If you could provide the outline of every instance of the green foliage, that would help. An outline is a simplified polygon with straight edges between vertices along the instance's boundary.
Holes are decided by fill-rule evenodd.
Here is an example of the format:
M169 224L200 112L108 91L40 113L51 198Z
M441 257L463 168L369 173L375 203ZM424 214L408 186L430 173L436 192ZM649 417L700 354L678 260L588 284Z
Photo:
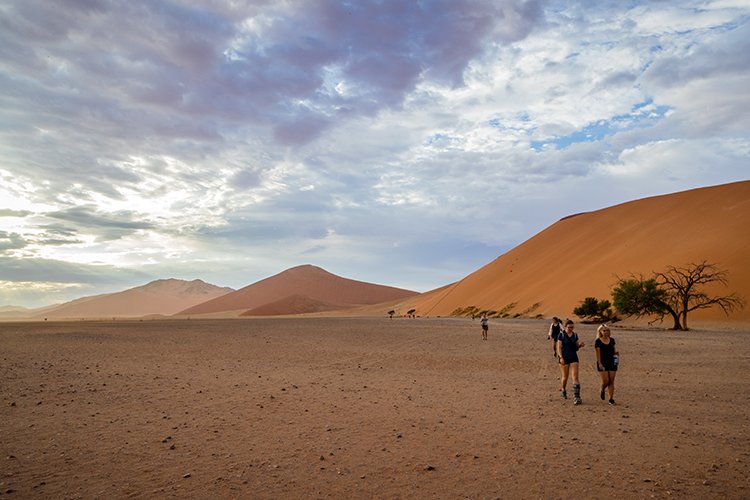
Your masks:
M727 272L718 268L716 264L703 261L682 267L668 266L664 272L655 272L653 278L645 279L641 276L618 280L612 292L613 299L617 310L624 314L638 317L643 316L656 315L660 321L668 314L674 321L673 330L688 330L688 313L695 310L713 307L720 307L725 314L744 307L746 303L744 298L734 293L716 296L707 294L703 289L706 285L728 285Z
M619 312L625 315L639 317L651 315L656 315L663 317L667 312L666 295L666 291L660 288L655 279L645 279L641 278L620 279L612 291L612 295L614 306Z
M613 319L611 304L608 300L599 300L594 297L586 297L578 307L574 308L573 312L576 316L596 321L609 321Z

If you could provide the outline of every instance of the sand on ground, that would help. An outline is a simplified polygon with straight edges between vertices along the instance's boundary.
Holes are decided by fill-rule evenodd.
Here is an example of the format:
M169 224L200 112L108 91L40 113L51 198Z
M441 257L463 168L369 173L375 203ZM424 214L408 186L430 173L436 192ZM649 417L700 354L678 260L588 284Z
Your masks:
M478 321L451 318L257 318L244 320L182 320L0 324L0 494L19 499L44 494L54 498L340 498L363 497L386 498L645 498L748 498L750 494L750 428L747 417L750 400L750 338L747 331L660 331L613 328L621 354L614 407L599 399L599 376L594 370L593 325L577 325L578 334L590 344L581 353L582 406L559 396L559 371L546 338L546 320L491 320L488 341L482 341Z

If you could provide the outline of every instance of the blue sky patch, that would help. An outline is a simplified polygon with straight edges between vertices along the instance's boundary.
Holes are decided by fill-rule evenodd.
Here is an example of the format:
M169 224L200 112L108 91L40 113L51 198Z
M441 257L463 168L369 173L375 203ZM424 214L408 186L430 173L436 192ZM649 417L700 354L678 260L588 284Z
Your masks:
M579 130L567 135L543 140L531 140L531 147L536 151L540 151L550 145L559 150L564 149L573 144L599 141L613 135L630 130L652 127L664 117L672 108L664 105L654 105L653 100L649 99L633 106L629 113L614 116L610 119L596 121Z

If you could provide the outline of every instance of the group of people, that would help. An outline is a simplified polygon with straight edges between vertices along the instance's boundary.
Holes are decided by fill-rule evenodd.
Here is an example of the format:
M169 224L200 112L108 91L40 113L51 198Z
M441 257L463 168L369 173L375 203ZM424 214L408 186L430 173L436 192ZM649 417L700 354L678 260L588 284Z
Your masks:
M567 386L568 378L572 379L574 404L578 405L582 403L580 392L578 351L585 346L585 342L581 341L574 330L574 321L567 319L564 324L559 318L554 317L548 333L548 338L552 343L554 356L558 359L561 370L561 396L567 400ZM615 405L614 395L615 381L619 360L619 351L607 325L603 324L597 328L597 335L594 345L596 353L596 366L602 380L600 397L603 401L608 396L610 405Z
M564 323L557 317L553 317L548 334L548 339L552 342L553 354L560 364L561 372L561 395L563 399L568 399L567 388L568 378L572 379L573 391L573 401L575 405L580 405L582 401L580 392L578 351L586 345L574 331L575 323L568 318ZM615 382L619 361L619 353L609 328L606 324L601 324L597 329L597 334L594 344L596 356L596 367L601 379L600 399L604 401L607 397L610 405L616 405L614 398ZM488 320L487 313L482 313L480 321L482 332L482 339L487 341L488 333Z

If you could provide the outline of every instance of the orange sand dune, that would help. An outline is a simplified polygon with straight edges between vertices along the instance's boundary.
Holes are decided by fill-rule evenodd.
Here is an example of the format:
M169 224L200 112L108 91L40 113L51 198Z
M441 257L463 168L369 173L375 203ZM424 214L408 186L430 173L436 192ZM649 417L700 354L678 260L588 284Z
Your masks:
M292 295L304 296L311 300L331 304L339 304L341 308L364 304L373 304L398 299L403 299L417 294L416 292L385 286L361 282L340 277L313 265L303 265L292 268L228 294L182 311L182 315L210 314L224 311L249 310L285 299ZM293 310L276 314L293 314Z
M337 304L313 299L309 297L297 294L294 294L275 301L249 310L241 314L241 316L261 316L290 315L314 313L346 309L352 307L344 304Z
M736 292L750 300L750 182L744 181L633 201L597 211L564 218L510 251L456 283L402 302L397 309L399 313L415 307L418 315L449 315L457 308L471 306L527 316L572 316L572 310L587 296L611 300L610 291L617 276L626 277L633 273L648 275L669 265L681 266L706 260L728 271L729 287L712 289L721 294ZM688 318L693 322L750 322L750 306L726 318L719 308L693 312Z
M219 297L233 291L231 288L224 288L209 284L199 280L188 281L173 279L156 280L142 286L116 293L81 298L44 311L39 317L56 318L92 318L115 317L137 317L149 315L171 315L190 306L201 303L209 299Z

